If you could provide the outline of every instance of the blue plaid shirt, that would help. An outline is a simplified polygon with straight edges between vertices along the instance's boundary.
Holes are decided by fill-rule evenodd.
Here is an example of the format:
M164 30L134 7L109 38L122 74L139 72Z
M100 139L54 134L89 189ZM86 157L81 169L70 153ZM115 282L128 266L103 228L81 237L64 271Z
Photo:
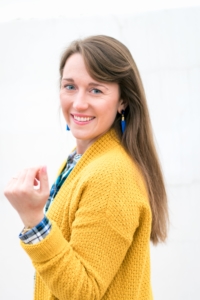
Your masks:
M50 194L45 207L45 213L47 212L55 197L60 188L75 166L78 161L81 157L81 155L80 154L76 154L76 149L75 151L71 153L68 157L65 167L61 173L57 178L55 182L52 186L50 192ZM25 233L24 234L20 233L19 237L24 243L29 244L35 244L42 240L48 235L51 230L52 225L50 220L45 216L44 216L43 220L37 225L36 226Z

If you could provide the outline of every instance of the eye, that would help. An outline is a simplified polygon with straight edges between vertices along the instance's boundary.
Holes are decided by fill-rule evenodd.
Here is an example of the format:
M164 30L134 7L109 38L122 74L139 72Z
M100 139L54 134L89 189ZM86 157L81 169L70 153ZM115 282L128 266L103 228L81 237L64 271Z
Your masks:
M96 88L92 89L92 93L95 94L99 94L103 92L98 89L94 89Z
M68 90L74 90L76 88L72 85L66 84L68 85L63 86Z

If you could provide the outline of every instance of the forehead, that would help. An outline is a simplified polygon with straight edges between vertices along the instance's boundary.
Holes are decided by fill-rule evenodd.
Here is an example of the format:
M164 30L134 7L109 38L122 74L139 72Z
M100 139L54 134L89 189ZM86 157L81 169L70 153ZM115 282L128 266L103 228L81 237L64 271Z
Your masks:
M67 72L67 73L71 72L73 73L80 72L80 71L88 73L87 69L86 68L84 60L81 54L77 53L76 53L74 54L73 54L67 59L63 70L63 74Z

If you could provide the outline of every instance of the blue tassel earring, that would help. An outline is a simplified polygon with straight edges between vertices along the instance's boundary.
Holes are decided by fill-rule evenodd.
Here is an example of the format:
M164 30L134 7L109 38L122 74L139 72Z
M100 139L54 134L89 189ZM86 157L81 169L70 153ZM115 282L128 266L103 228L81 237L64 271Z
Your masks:
M122 135L124 132L126 127L126 123L124 115L125 111L123 109L121 112L121 125Z
M66 130L69 131L70 131L70 129L67 123L66 126Z

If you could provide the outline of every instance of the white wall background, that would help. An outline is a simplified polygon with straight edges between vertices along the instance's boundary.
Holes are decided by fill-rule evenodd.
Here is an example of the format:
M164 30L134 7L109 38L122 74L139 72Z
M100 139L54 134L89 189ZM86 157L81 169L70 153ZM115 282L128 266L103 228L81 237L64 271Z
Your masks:
M69 13L70 5L67 9L68 17L59 15L36 18L29 12L27 19L18 12L11 17L5 14L10 10L2 4L0 28L0 230L1 234L0 251L0 300L27 300L32 299L34 271L28 258L19 245L18 234L23 226L16 213L7 202L3 195L3 189L10 177L23 168L35 165L47 164L51 184L59 165L74 145L74 141L70 134L65 132L65 125L59 114L58 83L59 79L58 68L60 55L69 42L74 39L94 34L103 34L110 35L124 42L130 49L140 70L146 91L157 145L166 179L170 210L171 226L167 244L152 248L152 282L155 300L200 300L199 277L200 259L200 124L200 7L156 11L126 15L118 14L80 15L76 17L74 12ZM17 7L16 2L10 0L10 7ZM99 8L95 6L94 11Z

